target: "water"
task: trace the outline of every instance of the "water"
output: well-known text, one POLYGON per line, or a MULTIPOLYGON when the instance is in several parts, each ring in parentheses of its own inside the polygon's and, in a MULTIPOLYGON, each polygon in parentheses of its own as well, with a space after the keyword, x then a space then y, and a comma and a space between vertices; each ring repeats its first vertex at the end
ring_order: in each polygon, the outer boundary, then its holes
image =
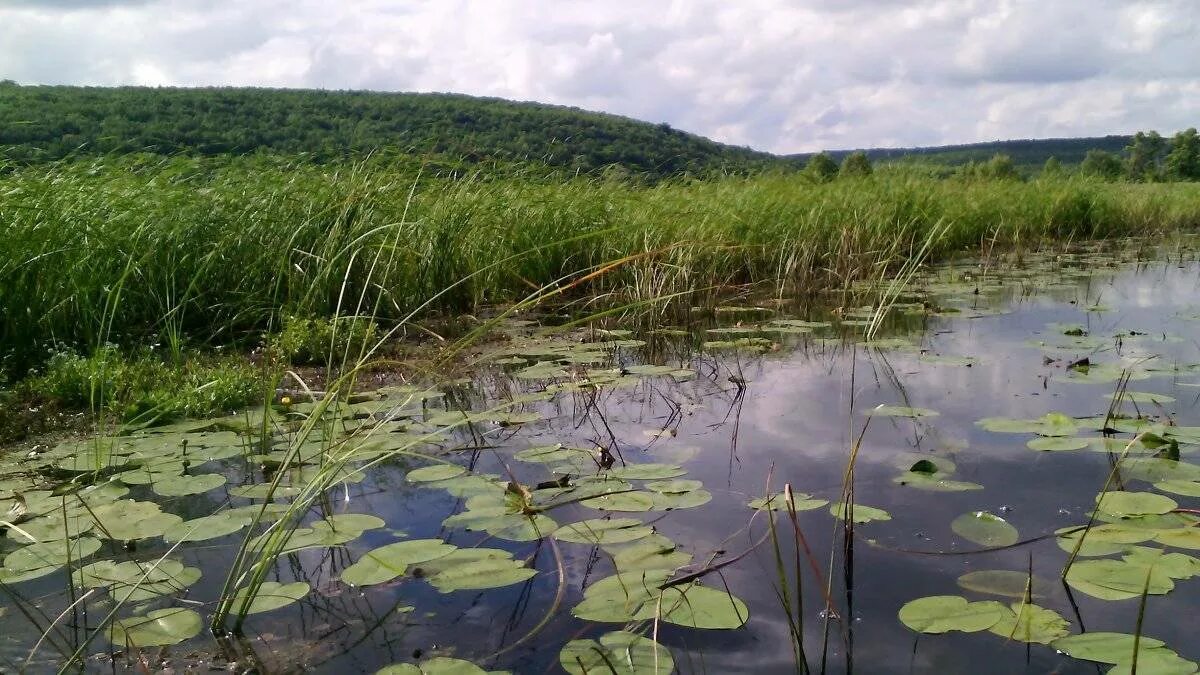
MULTIPOLYGON (((963 264, 913 281, 937 293, 922 297, 928 309, 958 308, 960 312, 896 311, 884 322, 882 349, 832 338, 863 331, 862 326, 816 328, 811 335, 771 333, 768 351, 695 350, 712 319, 700 312, 688 336, 649 335, 647 345, 608 349, 616 360, 593 369, 652 362, 692 370, 693 378, 624 376, 616 387, 585 388, 521 406, 544 419, 506 426, 484 421, 432 448, 461 464, 530 486, 554 478, 543 465, 514 460, 514 452, 541 445, 604 446, 631 464, 650 462, 680 466, 713 497, 697 508, 610 514, 644 520, 693 558, 680 574, 746 555, 703 578, 707 587, 732 591, 749 609, 749 621, 737 630, 706 630, 659 623, 657 640, 670 650, 679 672, 796 672, 789 626, 777 595, 778 577, 764 513, 756 515, 746 502, 789 483, 795 491, 833 502, 840 500, 850 450, 877 404, 913 406, 937 411, 936 418, 872 417, 863 436, 854 471, 855 502, 887 511, 892 519, 856 525, 851 539, 826 507, 797 514, 813 560, 801 552, 804 646, 810 667, 837 672, 1095 672, 1108 666, 1071 658, 1049 646, 1011 641, 990 632, 919 634, 903 625, 896 614, 908 601, 934 594, 1013 602, 959 588, 955 578, 976 570, 1028 570, 1051 581, 1034 601, 1070 621, 1070 631, 1134 632, 1140 600, 1099 600, 1057 582, 1068 555, 1051 537, 990 552, 950 530, 958 515, 983 510, 1004 517, 1026 541, 1086 522, 1116 458, 1090 449, 1043 453, 1025 447, 1034 434, 988 432, 975 423, 983 417, 1036 418, 1054 410, 1075 418, 1105 416, 1116 382, 1078 383, 1069 363, 1088 355, 1094 370, 1110 364, 1148 377, 1129 383, 1129 390, 1169 395, 1171 403, 1139 405, 1140 412, 1184 427, 1200 424, 1196 329, 1200 265, 1173 249, 1141 262, 1119 252, 1029 258, 1002 276, 963 264), (955 469, 948 479, 980 484, 980 490, 936 493, 893 482, 921 457, 955 469), (822 650, 826 582, 836 615, 822 650), (971 366, 931 361, 931 355, 971 357, 971 366), (1087 336, 1068 336, 1063 324, 1080 324, 1087 336), (1038 347, 1036 340, 1070 345, 1058 350, 1038 347)), ((613 573, 613 561, 595 546, 546 540, 515 542, 441 525, 465 503, 436 486, 409 484, 404 475, 424 460, 390 459, 358 481, 329 489, 312 513, 371 513, 387 523, 341 546, 314 548, 283 556, 272 567, 268 580, 307 582, 312 590, 298 604, 247 618, 244 636, 216 641, 206 632, 161 654, 144 649, 150 663, 288 671, 371 672, 388 664, 451 654, 497 671, 559 672, 559 650, 570 640, 599 636, 621 625, 585 621, 570 614, 590 584, 613 573), (338 581, 343 570, 368 551, 402 537, 505 549, 539 570, 530 580, 493 589, 440 592, 422 574, 357 589, 338 581)), ((67 605, 65 572, 10 585, 6 599, 0 652, 14 670, 24 659, 44 626, 67 605)), ((486 360, 472 379, 427 402, 426 416, 454 401, 482 411, 518 392, 540 390, 553 382, 578 382, 584 369, 574 365, 558 380, 511 378, 524 364, 486 365, 508 349, 502 341, 480 350, 486 360)), ((179 596, 121 608, 121 615, 163 607, 190 607, 207 619, 242 533, 182 546, 174 555, 204 575, 179 596)), ((1176 578, 1174 591, 1149 597, 1142 630, 1188 659, 1200 660, 1187 617, 1200 606, 1197 581, 1176 578)), ((193 497, 163 498, 138 485, 129 494, 187 518, 206 515, 230 500, 229 486, 264 478, 254 464, 235 458, 188 468, 189 473, 224 472, 231 484, 193 497)), ((53 642, 73 645, 112 605, 97 591, 84 616, 65 616, 53 642)), ((127 551, 107 540, 93 559, 155 558, 166 548, 156 536, 127 551)), ((126 655, 111 661, 102 635, 85 650, 90 669, 131 668, 126 655)), ((547 512, 560 526, 607 514, 574 502, 547 512)), ((749 327, 785 313, 721 312, 716 324, 749 327)), ((780 548, 793 589, 796 555, 791 526, 783 516, 780 548)), ((51 643, 40 645, 30 670, 48 670, 59 657, 51 643)), ((1126 491, 1156 491, 1150 483, 1118 475, 1126 491)), ((1165 493, 1187 509, 1200 506, 1197 498, 1165 493)), ((537 327, 514 325, 507 330, 519 340, 537 327)), ((857 315, 828 308, 814 318, 857 315)), ((1200 445, 1180 443, 1183 462, 1200 445)), ((1081 423, 1080 438, 1101 436, 1081 423)), ((628 339, 621 333, 585 339, 628 339)))

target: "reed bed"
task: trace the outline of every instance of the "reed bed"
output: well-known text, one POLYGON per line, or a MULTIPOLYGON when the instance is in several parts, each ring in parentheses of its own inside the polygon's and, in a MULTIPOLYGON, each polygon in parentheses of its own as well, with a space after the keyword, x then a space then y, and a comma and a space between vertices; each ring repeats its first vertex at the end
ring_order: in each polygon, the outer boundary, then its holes
POLYGON ((8 169, 0 175, 0 353, 10 374, 41 362, 49 350, 69 348, 88 353, 107 344, 189 346, 236 344, 277 326, 282 314, 322 317, 342 314, 349 298, 378 297, 378 319, 399 319, 431 298, 430 311, 469 312, 483 305, 515 301, 551 281, 619 259, 625 263, 572 288, 571 293, 631 301, 747 283, 775 283, 781 292, 807 292, 891 273, 919 253, 929 262, 982 246, 1148 234, 1200 226, 1200 184, 1108 184, 1076 178, 1038 181, 937 179, 915 169, 883 168, 870 177, 818 183, 801 174, 768 174, 700 180, 680 179, 649 185, 613 177, 437 176, 379 161, 328 167, 251 157, 219 161, 108 159, 8 169))

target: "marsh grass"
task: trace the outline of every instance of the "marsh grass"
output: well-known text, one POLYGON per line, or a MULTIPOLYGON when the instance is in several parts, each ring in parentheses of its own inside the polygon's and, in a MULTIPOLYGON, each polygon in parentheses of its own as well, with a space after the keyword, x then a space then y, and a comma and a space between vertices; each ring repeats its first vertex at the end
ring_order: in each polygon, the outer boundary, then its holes
POLYGON ((1075 179, 1030 182, 941 180, 907 169, 880 170, 870 177, 814 184, 797 175, 773 174, 700 180, 679 179, 648 186, 605 176, 534 180, 519 176, 431 176, 380 161, 322 167, 247 158, 204 164, 180 158, 149 164, 113 158, 15 169, 0 178, 0 307, 6 319, 0 330, 0 352, 12 372, 41 361, 48 345, 66 346, 86 355, 110 341, 126 346, 161 343, 175 359, 192 345, 256 344, 263 331, 279 331, 285 316, 329 319, 359 298, 372 297, 372 312, 386 329, 430 297, 429 311, 466 312, 484 305, 514 301, 575 271, 627 259, 621 267, 571 287, 573 297, 610 297, 614 304, 680 292, 699 305, 733 284, 761 284, 804 293, 889 274, 914 258, 937 260, 965 249, 1035 243, 1047 238, 1094 238, 1165 231, 1200 225, 1200 185, 1109 185, 1075 179))

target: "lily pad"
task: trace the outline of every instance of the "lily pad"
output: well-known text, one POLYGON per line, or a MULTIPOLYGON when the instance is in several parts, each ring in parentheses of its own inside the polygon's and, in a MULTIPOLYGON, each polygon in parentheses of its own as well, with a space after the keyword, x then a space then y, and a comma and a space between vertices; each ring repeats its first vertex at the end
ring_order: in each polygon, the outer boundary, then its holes
POLYGON ((760 510, 768 508, 773 511, 786 511, 790 509, 799 512, 820 508, 829 504, 828 500, 813 497, 804 493, 793 493, 793 503, 790 507, 786 502, 784 494, 781 493, 751 500, 746 504, 752 509, 760 510))
POLYGON ((183 496, 199 494, 218 488, 226 483, 225 476, 217 474, 192 475, 175 476, 158 479, 151 484, 153 491, 160 496, 183 496))
POLYGON ((615 518, 613 519, 594 519, 577 522, 559 528, 553 536, 561 541, 605 545, 623 543, 637 540, 653 534, 653 528, 636 519, 630 518, 615 518))
POLYGON ((150 612, 140 617, 136 616, 112 622, 107 632, 108 639, 115 645, 135 647, 144 647, 174 645, 198 635, 203 627, 202 617, 196 611, 180 608, 165 608, 150 612))
POLYGON ((568 642, 560 652, 559 661, 562 668, 573 675, 595 675, 601 673, 610 673, 614 675, 666 675, 674 671, 674 662, 669 651, 651 639, 625 631, 615 631, 600 636, 599 641, 587 639, 568 642))
POLYGON ((442 593, 468 589, 488 589, 511 585, 525 581, 537 574, 536 570, 526 567, 523 562, 506 558, 484 558, 450 566, 429 578, 430 583, 442 593))
POLYGON ((1029 585, 1033 597, 1038 597, 1042 595, 1041 591, 1049 586, 1049 582, 1045 580, 1035 576, 1030 585, 1030 578, 1026 572, 999 570, 978 570, 961 575, 956 581, 959 587, 964 589, 982 593, 1018 599, 1024 598, 1029 585))
POLYGON ((952 521, 951 528, 958 535, 972 542, 988 547, 998 547, 1009 546, 1016 543, 1019 539, 1018 531, 1004 519, 982 510, 961 515, 952 521))
POLYGON ((1048 644, 1069 634, 1070 623, 1056 612, 1033 604, 1018 602, 1010 604, 1010 610, 1005 613, 999 621, 987 630, 1005 638, 1030 643, 1048 644))
POLYGON ((436 539, 421 539, 393 543, 369 551, 344 570, 341 576, 342 581, 349 584, 360 586, 384 583, 404 574, 408 566, 442 557, 456 550, 455 546, 436 539))
POLYGON ((1178 503, 1168 497, 1154 493, 1142 492, 1112 491, 1097 496, 1096 501, 1098 510, 1121 517, 1153 514, 1165 514, 1178 507, 1178 503))
MULTIPOLYGON (((283 583, 268 581, 261 584, 245 612, 247 615, 266 612, 281 608, 296 602, 308 594, 310 590, 309 584, 301 581, 290 583, 283 583)), ((239 611, 250 589, 243 588, 238 590, 234 600, 233 608, 239 611)))
POLYGON ((406 480, 413 483, 430 482, 445 480, 457 477, 467 472, 467 468, 454 464, 440 464, 436 465, 414 469, 408 472, 406 476, 406 480))
MULTIPOLYGON (((891 520, 891 515, 885 510, 874 507, 866 506, 859 504, 853 504, 850 510, 853 516, 853 522, 860 524, 876 521, 887 521, 891 520)), ((843 502, 834 503, 830 508, 830 512, 835 518, 846 520, 846 504, 843 502)))
POLYGON ((1009 610, 999 602, 989 601, 969 602, 961 596, 929 596, 908 602, 899 610, 899 619, 904 625, 917 632, 936 634, 952 631, 975 632, 986 630, 997 624, 1009 610))
MULTIPOLYGON (((1112 664, 1125 663, 1131 660, 1134 653, 1135 635, 1107 632, 1088 632, 1058 639, 1051 643, 1052 647, 1073 657, 1084 660, 1112 664)), ((1143 635, 1138 642, 1139 661, 1148 651, 1164 647, 1163 641, 1143 635)))
POLYGON ((91 512, 96 522, 96 530, 103 536, 114 540, 127 541, 159 536, 182 522, 182 518, 176 515, 162 512, 159 506, 151 502, 140 502, 132 500, 121 500, 93 508, 91 512))
POLYGON ((176 543, 182 541, 203 541, 228 535, 238 531, 250 525, 254 517, 241 513, 231 513, 227 511, 212 515, 181 522, 166 530, 163 536, 167 543, 176 543))

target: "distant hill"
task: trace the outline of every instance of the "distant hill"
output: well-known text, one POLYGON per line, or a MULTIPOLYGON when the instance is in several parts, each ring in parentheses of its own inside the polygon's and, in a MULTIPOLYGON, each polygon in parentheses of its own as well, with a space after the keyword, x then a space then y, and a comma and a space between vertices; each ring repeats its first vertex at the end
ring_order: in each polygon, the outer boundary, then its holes
POLYGON ((534 161, 571 170, 590 171, 615 164, 637 173, 661 176, 685 173, 738 172, 773 166, 786 166, 788 162, 768 153, 721 144, 668 126, 574 108, 449 94, 374 93, 244 88, 179 88, 24 86, 0 82, 0 156, 19 162, 52 160, 74 155, 139 152, 209 155, 267 152, 305 155, 324 160, 381 151, 479 160, 534 161))
MULTIPOLYGON (((1019 167, 1040 168, 1049 157, 1056 157, 1064 164, 1079 164, 1089 150, 1098 149, 1117 154, 1122 153, 1133 137, 1126 135, 1108 135, 1110 136, 1055 139, 1027 139, 929 147, 903 148, 876 148, 863 150, 872 161, 920 161, 938 164, 953 165, 964 164, 969 161, 985 161, 997 154, 1008 154, 1019 167)), ((788 155, 792 161, 803 163, 811 157, 812 153, 788 155)), ((838 161, 854 150, 842 150, 827 153, 838 161)))

